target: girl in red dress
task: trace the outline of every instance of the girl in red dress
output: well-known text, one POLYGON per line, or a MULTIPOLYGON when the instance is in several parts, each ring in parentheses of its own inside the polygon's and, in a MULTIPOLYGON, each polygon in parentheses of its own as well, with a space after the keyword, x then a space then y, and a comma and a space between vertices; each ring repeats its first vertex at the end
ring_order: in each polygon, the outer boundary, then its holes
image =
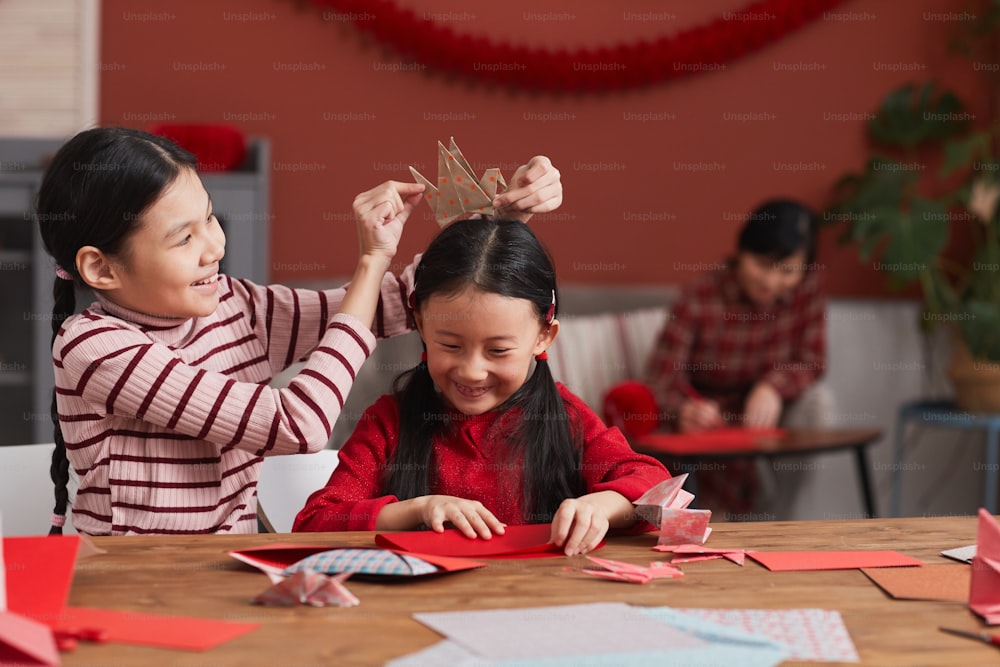
POLYGON ((618 429, 608 428, 586 404, 551 377, 546 352, 558 335, 556 275, 549 255, 527 225, 517 221, 479 218, 454 223, 438 234, 417 266, 413 298, 416 322, 426 350, 421 363, 397 379, 393 393, 382 397, 368 409, 339 454, 339 464, 325 487, 314 493, 296 519, 294 530, 405 530, 425 526, 440 532, 448 523, 470 538, 488 539, 509 524, 552 522, 552 541, 570 555, 591 551, 610 529, 633 525, 632 501, 670 475, 657 460, 635 453, 618 429))

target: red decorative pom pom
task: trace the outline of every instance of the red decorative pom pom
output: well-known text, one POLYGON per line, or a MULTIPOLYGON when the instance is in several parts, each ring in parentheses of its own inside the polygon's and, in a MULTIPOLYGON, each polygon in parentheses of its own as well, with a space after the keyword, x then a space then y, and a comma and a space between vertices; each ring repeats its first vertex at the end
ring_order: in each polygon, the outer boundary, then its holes
POLYGON ((651 391, 644 383, 630 380, 622 382, 609 389, 604 398, 603 409, 605 420, 611 426, 617 426, 630 438, 640 437, 656 429, 659 424, 659 415, 655 399, 651 391))
POLYGON ((147 128, 149 132, 169 139, 179 146, 195 155, 198 160, 198 169, 203 172, 226 171, 237 169, 245 162, 247 149, 245 137, 239 129, 224 125, 200 124, 160 124, 147 128))

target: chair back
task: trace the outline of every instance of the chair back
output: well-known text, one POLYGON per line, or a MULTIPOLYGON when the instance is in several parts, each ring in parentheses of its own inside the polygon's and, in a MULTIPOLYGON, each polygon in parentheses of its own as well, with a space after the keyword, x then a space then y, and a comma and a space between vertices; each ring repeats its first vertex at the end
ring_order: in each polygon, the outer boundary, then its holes
POLYGON ((338 462, 338 451, 326 449, 312 454, 301 454, 266 457, 263 463, 257 489, 258 497, 258 515, 265 528, 270 532, 285 533, 291 532, 295 516, 304 506, 308 496, 321 487, 325 485, 338 462))
MULTIPOLYGON (((44 535, 48 533, 54 503, 53 486, 49 473, 52 455, 55 445, 51 443, 0 446, 0 513, 2 517, 2 530, 4 536, 44 535)), ((74 534, 69 515, 63 530, 64 534, 74 534)), ((73 498, 75 485, 71 478, 70 497, 73 498)))

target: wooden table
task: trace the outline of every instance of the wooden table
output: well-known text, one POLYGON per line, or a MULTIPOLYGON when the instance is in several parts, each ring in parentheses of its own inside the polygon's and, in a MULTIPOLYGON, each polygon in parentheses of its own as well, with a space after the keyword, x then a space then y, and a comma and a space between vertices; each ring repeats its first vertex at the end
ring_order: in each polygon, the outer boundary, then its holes
MULTIPOLYGON (((406 583, 349 582, 348 586, 362 601, 355 608, 274 608, 249 605, 249 600, 269 585, 266 576, 230 558, 225 551, 276 542, 373 546, 373 533, 97 538, 93 541, 108 553, 78 562, 69 604, 164 614, 177 614, 262 623, 261 628, 205 653, 170 651, 121 644, 81 645, 73 652, 64 654, 64 665, 376 665, 434 644, 441 637, 411 618, 413 612, 543 606, 616 600, 644 606, 743 608, 819 608, 840 610, 864 665, 1000 665, 1000 651, 985 644, 939 632, 938 625, 978 631, 983 625, 964 603, 892 600, 858 570, 772 573, 749 559, 742 568, 724 559, 683 565, 684 578, 639 585, 607 581, 563 571, 566 565, 583 566, 589 563, 584 557, 494 561, 486 568, 406 583)), ((777 550, 894 549, 929 563, 952 563, 939 555, 939 550, 975 543, 976 522, 973 516, 842 521, 724 523, 715 526, 709 546, 777 550)), ((655 534, 611 538, 598 555, 645 565, 662 555, 652 551, 655 534)))
POLYGON ((732 458, 765 458, 772 459, 790 456, 816 455, 841 450, 852 450, 855 456, 855 463, 866 516, 870 518, 876 516, 874 500, 869 471, 871 466, 867 454, 867 448, 883 436, 879 429, 789 429, 781 438, 760 437, 750 447, 744 446, 728 447, 714 446, 703 452, 686 452, 678 453, 665 450, 654 444, 656 433, 650 434, 652 438, 638 438, 632 441, 633 448, 637 451, 654 457, 666 464, 673 474, 690 469, 692 464, 709 460, 732 458))

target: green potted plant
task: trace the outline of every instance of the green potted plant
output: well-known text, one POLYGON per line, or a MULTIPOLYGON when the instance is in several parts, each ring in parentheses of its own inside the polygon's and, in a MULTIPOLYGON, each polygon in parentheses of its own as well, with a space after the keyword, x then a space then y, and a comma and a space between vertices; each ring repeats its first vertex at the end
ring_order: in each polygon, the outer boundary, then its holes
POLYGON ((1000 162, 995 151, 997 122, 984 129, 974 127, 974 118, 958 96, 931 83, 908 84, 890 92, 866 126, 872 149, 862 171, 846 174, 835 183, 833 198, 823 216, 826 221, 845 226, 841 241, 856 243, 862 258, 871 262, 897 288, 918 283, 924 304, 924 321, 929 324, 944 323, 954 326, 956 343, 950 371, 959 407, 966 410, 1000 412, 1000 216, 996 213, 1000 190, 1000 162), (958 257, 948 251, 950 237, 964 226, 971 240, 971 255, 958 257))

